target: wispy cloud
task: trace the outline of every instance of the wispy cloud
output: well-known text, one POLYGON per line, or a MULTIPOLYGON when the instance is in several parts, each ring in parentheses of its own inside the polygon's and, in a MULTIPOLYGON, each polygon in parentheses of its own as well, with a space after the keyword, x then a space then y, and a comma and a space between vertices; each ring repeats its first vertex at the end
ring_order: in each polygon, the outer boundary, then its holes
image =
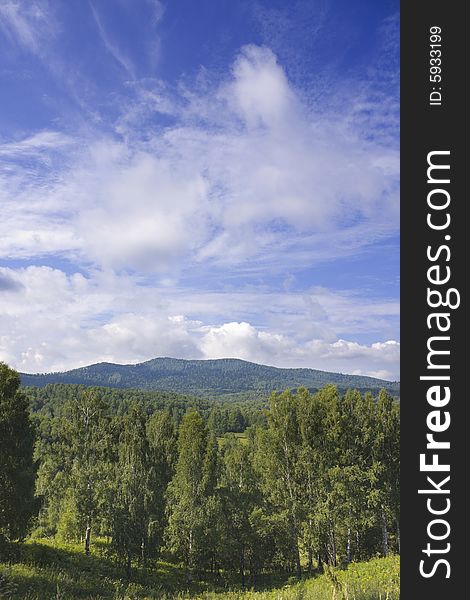
POLYGON ((164 4, 164 3, 159 0, 147 0, 147 1, 150 5, 152 8, 153 14, 154 24, 159 24, 162 19, 165 13, 166 8, 164 4))
POLYGON ((73 140, 63 133, 56 131, 49 131, 45 130, 32 135, 15 142, 0 143, 0 157, 10 158, 14 159, 22 156, 33 155, 46 157, 49 152, 54 151, 63 151, 65 147, 73 143, 73 140))
POLYGON ((121 50, 117 44, 111 38, 108 34, 96 9, 92 2, 89 2, 90 8, 100 36, 103 43, 106 49, 115 60, 127 73, 130 77, 135 78, 135 69, 132 62, 121 50))
POLYGON ((44 41, 55 33, 56 29, 56 24, 48 3, 40 0, 5 0, 0 3, 0 30, 14 42, 23 48, 35 54, 41 54, 44 41))

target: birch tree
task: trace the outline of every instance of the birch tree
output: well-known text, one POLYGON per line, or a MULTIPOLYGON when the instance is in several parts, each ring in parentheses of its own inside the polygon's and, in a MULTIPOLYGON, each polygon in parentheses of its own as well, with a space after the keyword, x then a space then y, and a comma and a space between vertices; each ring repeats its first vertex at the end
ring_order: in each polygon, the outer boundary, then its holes
POLYGON ((125 559, 126 571, 129 577, 131 570, 132 561, 135 557, 145 566, 152 523, 155 518, 155 501, 159 494, 155 466, 152 462, 150 448, 146 435, 146 417, 140 405, 135 404, 131 408, 128 416, 124 417, 122 430, 119 439, 119 452, 118 459, 115 469, 115 492, 110 509, 112 526, 112 544, 118 555, 125 559))
POLYGON ((178 457, 175 474, 168 488, 168 508, 169 516, 167 532, 167 537, 169 548, 183 559, 187 571, 188 579, 192 580, 194 569, 200 565, 204 550, 204 541, 203 536, 204 526, 205 482, 204 478, 205 472, 204 467, 208 440, 207 431, 203 418, 196 410, 185 414, 179 429, 178 450, 178 457))
POLYGON ((86 556, 90 554, 92 528, 96 520, 104 515, 105 491, 110 486, 110 478, 112 471, 110 464, 112 450, 109 407, 93 390, 85 390, 77 400, 69 403, 66 408, 61 430, 64 465, 69 489, 72 495, 79 521, 79 525, 83 533, 82 539, 86 556))
POLYGON ((270 410, 268 414, 268 428, 259 435, 259 447, 257 453, 258 472, 263 482, 263 490, 275 509, 283 514, 287 523, 291 558, 294 564, 296 572, 300 577, 301 571, 299 541, 303 513, 305 508, 301 501, 303 482, 303 476, 301 464, 299 459, 301 452, 301 438, 298 417, 298 399, 296 395, 287 391, 280 394, 273 394, 270 399, 270 410))

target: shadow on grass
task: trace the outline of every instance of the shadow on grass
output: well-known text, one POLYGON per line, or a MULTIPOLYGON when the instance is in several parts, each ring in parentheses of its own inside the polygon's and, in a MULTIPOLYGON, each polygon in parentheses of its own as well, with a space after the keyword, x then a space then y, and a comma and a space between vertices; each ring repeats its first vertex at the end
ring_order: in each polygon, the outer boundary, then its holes
POLYGON ((153 561, 150 568, 133 568, 129 579, 126 578, 125 570, 116 563, 105 551, 105 545, 95 544, 94 551, 89 557, 85 555, 81 547, 75 546, 57 546, 50 540, 28 541, 24 544, 12 544, 2 558, 3 562, 0 567, 16 587, 16 592, 11 598, 26 598, 44 600, 51 598, 122 598, 130 588, 138 595, 146 595, 150 597, 157 597, 161 594, 174 592, 187 587, 183 570, 171 564, 160 564, 153 561))
MULTIPOLYGON (((26 543, 11 545, 8 559, 0 567, 9 570, 9 577, 16 586, 17 593, 10 597, 32 600, 98 598, 170 598, 212 593, 220 595, 243 592, 240 579, 237 575, 224 572, 212 573, 202 573, 189 585, 184 568, 170 562, 150 560, 147 568, 134 567, 128 580, 125 569, 117 564, 108 553, 108 546, 105 541, 96 540, 90 557, 85 555, 82 547, 77 545, 60 545, 52 540, 31 540, 26 543)), ((279 573, 275 574, 260 574, 253 578, 247 577, 245 589, 264 592, 294 584, 300 581, 290 573, 279 573)), ((304 575, 301 579, 311 581, 316 578, 316 574, 304 575)))

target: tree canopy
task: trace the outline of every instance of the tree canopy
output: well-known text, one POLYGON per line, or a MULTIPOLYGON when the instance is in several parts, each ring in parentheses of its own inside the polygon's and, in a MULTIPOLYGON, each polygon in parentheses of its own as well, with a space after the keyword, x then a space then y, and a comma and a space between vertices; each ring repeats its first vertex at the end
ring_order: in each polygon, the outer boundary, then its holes
POLYGON ((28 402, 25 394, 19 391, 20 381, 19 374, 4 363, 0 361, 0 534, 9 540, 23 538, 27 533, 30 520, 36 509, 36 503, 34 498, 35 470, 33 462, 34 431, 29 417, 28 402))

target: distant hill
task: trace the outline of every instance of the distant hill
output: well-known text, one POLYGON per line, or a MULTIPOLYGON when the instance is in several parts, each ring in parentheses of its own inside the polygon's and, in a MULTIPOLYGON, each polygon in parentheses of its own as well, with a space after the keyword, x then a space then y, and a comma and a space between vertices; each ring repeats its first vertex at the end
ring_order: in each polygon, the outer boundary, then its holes
POLYGON ((294 389, 303 386, 313 391, 319 389, 329 383, 336 385, 341 392, 349 388, 355 388, 362 392, 369 391, 375 394, 383 387, 395 397, 399 397, 399 383, 363 376, 349 375, 304 368, 279 368, 257 364, 237 359, 199 360, 191 360, 168 358, 156 358, 145 362, 133 365, 124 365, 109 363, 100 363, 64 372, 40 374, 21 374, 22 385, 42 387, 50 383, 80 384, 91 386, 104 386, 118 388, 136 388, 146 390, 159 390, 209 398, 232 397, 236 399, 266 395, 275 390, 294 389))

